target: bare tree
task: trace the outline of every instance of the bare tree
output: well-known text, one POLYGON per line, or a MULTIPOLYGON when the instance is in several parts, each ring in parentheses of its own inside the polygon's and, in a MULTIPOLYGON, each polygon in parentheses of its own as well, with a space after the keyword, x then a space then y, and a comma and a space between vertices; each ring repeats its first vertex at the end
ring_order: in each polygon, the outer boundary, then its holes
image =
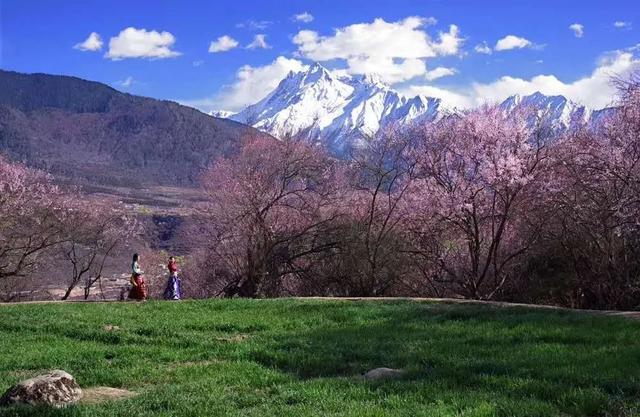
POLYGON ((59 252, 71 267, 66 290, 61 300, 66 300, 78 285, 82 285, 85 300, 89 297, 92 288, 97 284, 101 284, 105 264, 110 257, 131 238, 139 231, 137 222, 132 218, 124 214, 124 210, 116 201, 98 201, 85 199, 81 202, 77 202, 67 217, 65 224, 65 240, 59 247, 59 252))
POLYGON ((414 164, 406 150, 410 144, 409 137, 392 128, 388 128, 374 137, 369 139, 364 147, 355 151, 351 159, 351 190, 349 194, 349 203, 346 211, 350 231, 345 237, 347 249, 342 256, 348 257, 348 261, 342 264, 350 269, 342 277, 348 281, 343 284, 348 295, 369 296, 378 296, 387 294, 400 284, 406 273, 407 259, 403 258, 407 242, 404 236, 403 223, 407 216, 405 199, 411 183, 414 164))

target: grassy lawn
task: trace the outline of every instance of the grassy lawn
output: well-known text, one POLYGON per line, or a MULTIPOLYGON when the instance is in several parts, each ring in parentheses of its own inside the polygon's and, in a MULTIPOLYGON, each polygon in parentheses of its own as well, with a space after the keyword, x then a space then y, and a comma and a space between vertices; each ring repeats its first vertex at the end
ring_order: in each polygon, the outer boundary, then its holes
POLYGON ((0 392, 18 381, 49 369, 62 368, 75 376, 82 387, 103 386, 125 388, 139 393, 138 397, 95 405, 81 405, 64 409, 0 408, 0 416, 459 416, 640 416, 640 321, 567 312, 410 302, 259 300, 214 300, 206 301, 86 304, 40 304, 0 306, 0 392), (366 381, 358 376, 370 369, 383 366, 408 369, 408 374, 400 380, 366 381))

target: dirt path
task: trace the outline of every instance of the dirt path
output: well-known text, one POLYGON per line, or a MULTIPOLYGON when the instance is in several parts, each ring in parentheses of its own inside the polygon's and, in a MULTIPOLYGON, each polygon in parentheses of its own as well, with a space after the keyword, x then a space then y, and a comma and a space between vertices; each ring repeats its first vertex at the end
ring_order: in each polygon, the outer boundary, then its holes
MULTIPOLYGON (((290 297, 290 299, 299 300, 340 301, 360 302, 375 301, 403 301, 426 302, 434 302, 446 304, 473 304, 488 305, 498 307, 512 307, 536 309, 542 309, 562 311, 568 311, 585 314, 590 314, 625 317, 636 320, 640 320, 640 311, 626 311, 574 309, 555 306, 493 301, 485 301, 461 299, 449 298, 431 298, 409 297, 290 297)), ((117 300, 90 301, 80 300, 75 300, 65 301, 54 300, 50 301, 34 301, 16 302, 0 303, 0 306, 6 306, 26 304, 53 304, 76 303, 105 303, 122 302, 117 300)))

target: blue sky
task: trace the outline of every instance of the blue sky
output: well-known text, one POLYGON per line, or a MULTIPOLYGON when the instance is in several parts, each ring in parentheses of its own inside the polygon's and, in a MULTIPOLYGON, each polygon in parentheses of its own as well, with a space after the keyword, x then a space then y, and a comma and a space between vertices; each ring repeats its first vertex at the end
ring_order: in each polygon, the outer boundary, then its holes
POLYGON ((607 78, 640 69, 640 6, 633 0, 583 1, 479 1, 463 0, 383 1, 374 0, 286 1, 89 1, 0 0, 0 67, 10 70, 72 75, 102 82, 134 94, 181 101, 205 110, 220 109, 236 110, 263 97, 290 70, 301 70, 315 60, 343 75, 376 71, 386 83, 405 93, 438 96, 458 106, 470 106, 485 101, 496 101, 511 93, 526 94, 540 89, 545 94, 562 94, 597 108, 607 104, 612 91, 607 78))

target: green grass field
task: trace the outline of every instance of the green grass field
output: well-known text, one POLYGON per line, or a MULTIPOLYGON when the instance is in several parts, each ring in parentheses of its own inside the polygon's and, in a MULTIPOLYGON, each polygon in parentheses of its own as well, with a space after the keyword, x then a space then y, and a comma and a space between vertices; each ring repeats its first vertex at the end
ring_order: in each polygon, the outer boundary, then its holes
POLYGON ((98 386, 125 388, 139 393, 138 397, 92 405, 83 404, 61 410, 12 407, 0 410, 0 416, 458 416, 640 416, 640 321, 570 312, 412 302, 261 300, 213 300, 175 302, 0 305, 0 392, 16 382, 49 369, 64 369, 74 375, 83 388, 98 386), (409 370, 402 380, 366 381, 359 376, 370 369, 384 366, 409 370))

